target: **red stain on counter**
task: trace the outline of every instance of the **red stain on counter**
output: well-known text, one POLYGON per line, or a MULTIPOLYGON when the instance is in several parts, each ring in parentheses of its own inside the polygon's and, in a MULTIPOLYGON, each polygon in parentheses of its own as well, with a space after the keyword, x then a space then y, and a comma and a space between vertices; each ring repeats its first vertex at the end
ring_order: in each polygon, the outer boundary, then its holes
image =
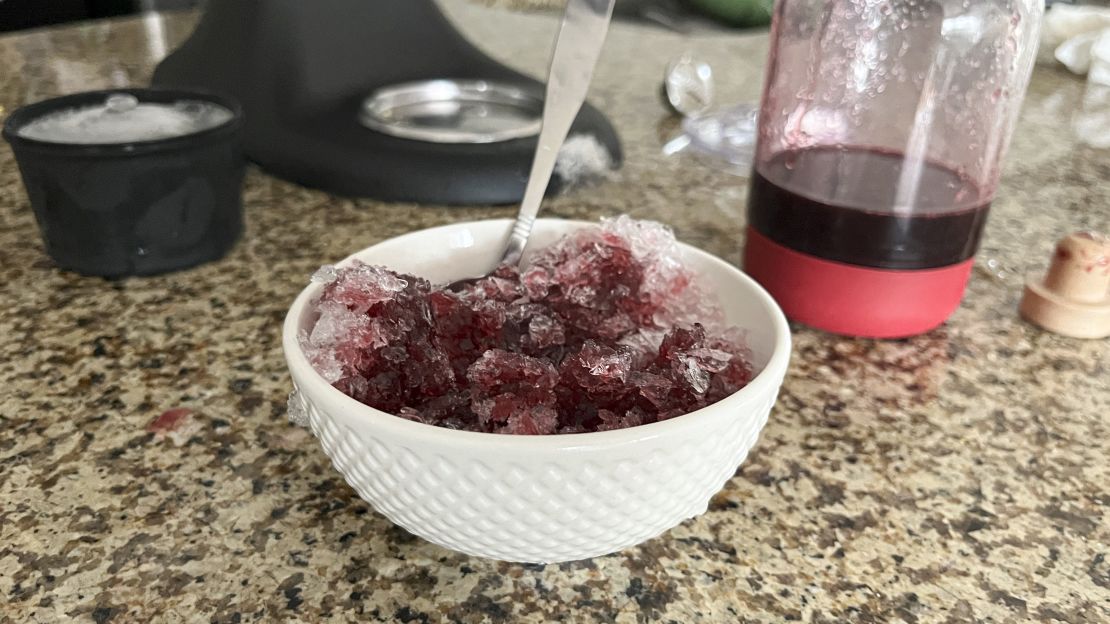
POLYGON ((193 414, 193 410, 186 408, 174 408, 165 411, 157 418, 147 425, 146 431, 161 436, 165 435, 178 429, 187 424, 193 414))

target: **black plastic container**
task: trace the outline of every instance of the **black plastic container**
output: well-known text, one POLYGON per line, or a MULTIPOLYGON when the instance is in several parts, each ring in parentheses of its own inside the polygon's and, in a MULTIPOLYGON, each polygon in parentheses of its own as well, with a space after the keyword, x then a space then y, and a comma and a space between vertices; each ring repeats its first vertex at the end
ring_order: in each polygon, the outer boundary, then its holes
POLYGON ((60 267, 88 275, 111 277, 159 274, 222 258, 242 233, 241 189, 245 166, 241 145, 242 114, 239 105, 230 99, 201 92, 176 90, 122 89, 74 94, 32 104, 16 110, 4 123, 3 136, 11 144, 48 253, 60 267), (129 94, 142 103, 170 104, 183 101, 199 101, 219 105, 231 112, 231 118, 218 126, 171 138, 123 143, 82 144, 49 142, 20 136, 19 132, 26 124, 54 112, 103 104, 112 94, 129 94))

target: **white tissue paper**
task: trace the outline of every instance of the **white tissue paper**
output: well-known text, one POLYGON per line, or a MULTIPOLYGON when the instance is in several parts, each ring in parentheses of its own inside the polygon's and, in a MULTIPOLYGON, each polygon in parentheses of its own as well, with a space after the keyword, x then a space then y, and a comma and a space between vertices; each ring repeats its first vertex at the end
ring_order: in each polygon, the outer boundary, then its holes
POLYGON ((1046 14, 1042 30, 1041 45, 1042 52, 1050 52, 1053 58, 1074 73, 1088 76, 1090 80, 1110 86, 1110 7, 1063 5, 1054 5, 1046 14))
POLYGON ((1081 75, 1087 74, 1090 68, 1092 49, 1096 41, 1105 36, 1104 31, 1099 30, 1078 34, 1066 40, 1055 49, 1054 58, 1074 73, 1081 75))
POLYGON ((1041 42, 1042 60, 1056 59, 1077 74, 1086 74, 1090 64, 1090 51, 1095 39, 1104 31, 1110 28, 1110 8, 1091 6, 1056 4, 1046 13, 1042 27, 1041 42))
POLYGON ((1074 73, 1087 76, 1088 83, 1082 106, 1072 122, 1080 141, 1097 148, 1110 148, 1110 7, 1056 4, 1046 13, 1042 31, 1041 58, 1047 53, 1074 73))
POLYGON ((1088 83, 1110 87, 1110 30, 1104 30, 1095 40, 1092 44, 1090 51, 1090 61, 1088 73, 1088 83))

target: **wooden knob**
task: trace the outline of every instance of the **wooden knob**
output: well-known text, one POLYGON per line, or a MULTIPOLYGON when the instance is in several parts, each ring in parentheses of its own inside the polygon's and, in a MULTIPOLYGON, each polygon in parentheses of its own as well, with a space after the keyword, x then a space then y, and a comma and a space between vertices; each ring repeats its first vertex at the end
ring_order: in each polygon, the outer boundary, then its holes
POLYGON ((1043 280, 1028 279, 1020 309, 1022 316, 1031 322, 1056 333, 1077 338, 1099 339, 1110 336, 1110 238, 1094 232, 1080 232, 1067 237, 1058 244, 1048 272, 1043 280))

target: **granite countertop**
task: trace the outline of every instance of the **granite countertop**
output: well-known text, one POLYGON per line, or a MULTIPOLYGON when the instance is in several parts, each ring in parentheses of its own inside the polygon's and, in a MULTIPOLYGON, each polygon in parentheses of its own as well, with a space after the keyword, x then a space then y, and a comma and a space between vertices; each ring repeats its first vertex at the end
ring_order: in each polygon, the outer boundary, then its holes
MULTIPOLYGON (((45 256, 10 150, 0 147, 0 267, 4 303, 0 317, 0 622, 295 621, 446 622, 1110 622, 1110 349, 1107 341, 1066 340, 1025 325, 1015 315, 1022 273, 1041 270, 1057 237, 1079 227, 1110 229, 1110 153, 1079 146, 1068 121, 1084 95, 1082 82, 1051 67, 1037 69, 982 255, 1004 271, 976 271, 966 302, 946 327, 912 340, 881 342, 837 338, 797 327, 795 356, 777 407, 756 449, 705 514, 635 549, 589 561, 543 567, 492 562, 459 555, 415 538, 375 513, 342 481, 310 434, 285 422, 289 383, 278 338, 284 311, 316 267, 388 237, 431 225, 510 214, 513 209, 425 207, 339 199, 250 171, 245 188, 247 234, 225 261, 172 275, 110 282, 58 271, 45 256), (179 407, 190 414, 171 432, 154 421, 179 407)), ((577 219, 624 213, 671 222, 682 239, 738 263, 747 181, 659 149, 676 125, 659 104, 657 86, 665 63, 689 48, 715 65, 726 102, 757 97, 765 36, 709 35, 690 38, 635 26, 615 26, 591 98, 613 118, 625 142, 627 162, 610 180, 574 190, 547 205, 548 214, 577 219)), ((57 93, 146 82, 154 62, 188 33, 196 16, 181 13, 0 36, 0 111, 57 93)), ((447 3, 469 36, 524 70, 541 73, 555 20, 466 5, 447 3)))

